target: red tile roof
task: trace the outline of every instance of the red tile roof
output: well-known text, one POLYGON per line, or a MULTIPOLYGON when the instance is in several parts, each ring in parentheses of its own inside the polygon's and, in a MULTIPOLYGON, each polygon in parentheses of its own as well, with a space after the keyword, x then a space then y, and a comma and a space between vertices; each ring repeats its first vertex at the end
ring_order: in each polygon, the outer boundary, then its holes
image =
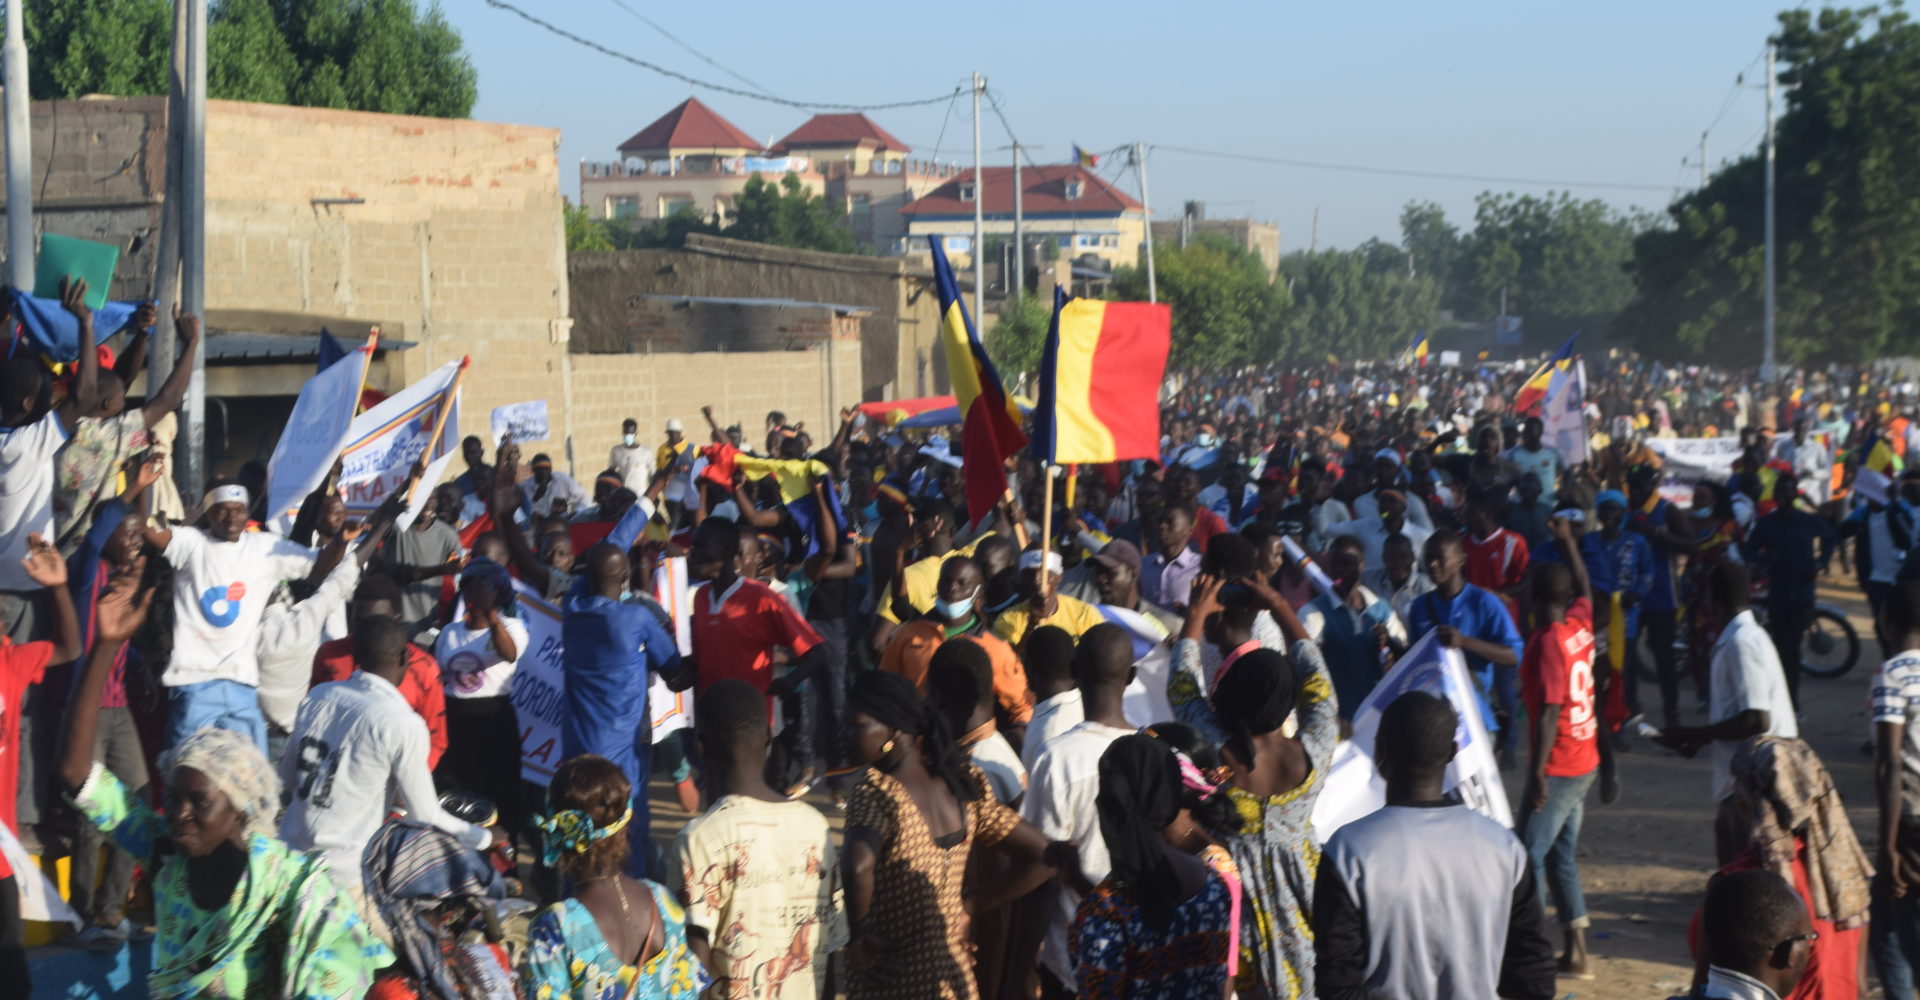
POLYGON ((695 98, 690 97, 617 147, 620 152, 656 150, 671 148, 714 149, 742 148, 754 151, 761 150, 761 144, 695 98))
POLYGON ((893 136, 862 113, 816 114, 772 147, 774 153, 785 153, 791 148, 842 147, 851 146, 911 153, 911 148, 893 136))
MULTIPOLYGON (((1022 170, 1023 201, 1022 210, 1024 215, 1109 215, 1142 210, 1140 203, 1099 177, 1094 171, 1075 165, 1040 165, 1022 170), (1078 178, 1082 183, 1081 196, 1072 200, 1066 197, 1066 182, 1078 178)), ((902 216, 972 216, 973 202, 960 199, 960 186, 972 180, 973 170, 962 171, 926 195, 900 208, 902 216)), ((984 167, 985 192, 982 209, 986 215, 1009 216, 1013 213, 1013 167, 984 167)))

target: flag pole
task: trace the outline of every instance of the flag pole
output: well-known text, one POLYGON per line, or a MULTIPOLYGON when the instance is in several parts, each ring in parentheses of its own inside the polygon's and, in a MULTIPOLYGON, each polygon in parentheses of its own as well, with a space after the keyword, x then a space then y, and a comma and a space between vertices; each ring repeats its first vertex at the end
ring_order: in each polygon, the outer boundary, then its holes
POLYGON ((1042 465, 1043 485, 1043 509, 1041 523, 1042 528, 1040 569, 1039 575, 1040 595, 1043 599, 1049 596, 1052 588, 1048 565, 1051 542, 1051 533, 1053 510, 1053 473, 1054 467, 1050 462, 1042 465))
POLYGON ((377 325, 370 328, 367 341, 364 348, 367 356, 362 366, 358 389, 354 397, 353 407, 356 417, 360 411, 360 401, 364 398, 364 394, 373 356, 376 349, 380 334, 380 329, 377 325))
MULTIPOLYGON (((457 394, 471 363, 471 356, 463 356, 462 360, 443 396, 433 429, 423 452, 421 462, 423 466, 430 463, 430 457, 438 446, 457 394)), ((410 481, 406 499, 410 502, 420 482, 416 479, 410 481)))

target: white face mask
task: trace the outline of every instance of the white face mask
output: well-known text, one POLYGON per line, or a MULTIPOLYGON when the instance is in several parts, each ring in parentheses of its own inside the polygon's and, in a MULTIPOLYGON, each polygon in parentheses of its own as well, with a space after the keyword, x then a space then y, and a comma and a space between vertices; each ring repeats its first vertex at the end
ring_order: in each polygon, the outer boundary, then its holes
POLYGON ((623 436, 623 444, 628 447, 634 447, 637 443, 637 435, 633 433, 628 433, 623 436))

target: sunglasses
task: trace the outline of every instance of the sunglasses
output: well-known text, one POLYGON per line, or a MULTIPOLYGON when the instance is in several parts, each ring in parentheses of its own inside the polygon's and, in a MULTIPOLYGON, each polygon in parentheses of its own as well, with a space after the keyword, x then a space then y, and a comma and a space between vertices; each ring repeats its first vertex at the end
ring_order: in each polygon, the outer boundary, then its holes
POLYGON ((1788 948, 1797 943, 1804 942, 1812 943, 1818 939, 1820 935, 1817 931, 1810 931, 1804 934, 1789 937, 1777 943, 1774 948, 1788 948))

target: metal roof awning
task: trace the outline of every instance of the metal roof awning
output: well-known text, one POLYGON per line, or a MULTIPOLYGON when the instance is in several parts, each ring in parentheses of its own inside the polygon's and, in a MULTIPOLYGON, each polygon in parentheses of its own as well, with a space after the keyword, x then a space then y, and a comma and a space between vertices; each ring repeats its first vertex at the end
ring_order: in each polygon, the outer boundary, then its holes
POLYGON ((661 300, 692 304, 779 308, 825 309, 846 315, 869 315, 875 310, 869 306, 813 302, 784 298, 717 297, 662 294, 639 294, 631 297, 637 299, 661 300))
MULTIPOLYGON (((296 363, 317 361, 321 342, 320 334, 291 334, 214 330, 205 338, 203 346, 207 362, 242 363, 296 363)), ((390 350, 404 350, 416 346, 415 342, 382 338, 377 345, 376 354, 390 350)), ((350 350, 361 345, 361 341, 336 335, 337 339, 350 350)))

